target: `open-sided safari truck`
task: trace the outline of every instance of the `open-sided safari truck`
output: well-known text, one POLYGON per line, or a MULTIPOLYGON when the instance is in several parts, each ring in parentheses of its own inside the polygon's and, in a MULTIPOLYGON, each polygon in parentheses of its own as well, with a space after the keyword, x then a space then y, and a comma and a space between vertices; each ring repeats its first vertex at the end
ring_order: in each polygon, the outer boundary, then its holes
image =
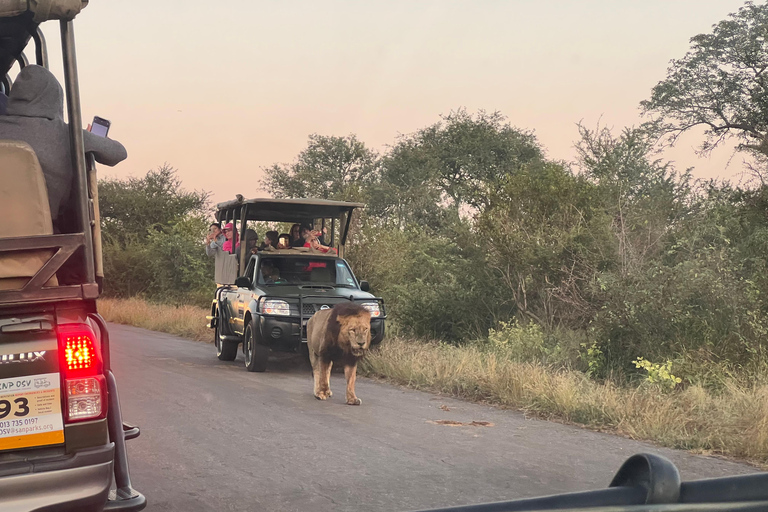
POLYGON ((24 141, 0 140, 0 210, 4 219, 0 226, 0 511, 63 510, 141 510, 146 504, 145 497, 131 488, 125 441, 139 435, 139 429, 122 423, 115 378, 110 368, 109 333, 96 305, 102 271, 95 166, 84 150, 72 19, 87 5, 87 0, 0 0, 0 89, 6 94, 14 87, 9 72, 16 63, 20 69, 29 64, 24 50, 29 46, 37 65, 48 67, 46 43, 39 26, 42 22, 59 22, 61 36, 72 165, 76 171, 70 207, 75 228, 70 233, 54 234, 44 176, 35 152, 24 141), (67 279, 62 279, 63 266, 67 266, 67 279))
POLYGON ((219 253, 216 258, 216 281, 219 285, 212 306, 209 326, 213 328, 217 355, 220 360, 232 361, 236 358, 238 345, 242 342, 246 368, 250 371, 265 371, 270 350, 299 351, 306 343, 306 323, 314 313, 344 301, 358 302, 371 312, 372 345, 380 343, 384 339, 386 317, 383 300, 370 294, 368 282, 358 280, 343 257, 354 209, 365 207, 359 203, 312 199, 250 199, 219 203, 217 217, 222 224, 232 222, 242 235, 252 222, 297 223, 327 230, 325 243, 334 248, 338 254, 324 253, 307 248, 301 248, 261 251, 252 255, 243 241, 237 251, 234 247, 227 253, 219 253))

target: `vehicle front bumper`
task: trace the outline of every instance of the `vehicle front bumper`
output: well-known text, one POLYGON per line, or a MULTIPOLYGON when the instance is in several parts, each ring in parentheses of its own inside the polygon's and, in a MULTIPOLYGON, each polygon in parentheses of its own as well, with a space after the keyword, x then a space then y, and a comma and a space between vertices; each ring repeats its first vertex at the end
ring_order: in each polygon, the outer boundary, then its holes
MULTIPOLYGON (((297 346, 301 341, 306 342, 306 334, 304 331, 306 324, 306 318, 303 327, 300 323, 300 318, 294 317, 259 316, 258 325, 259 334, 263 343, 269 346, 297 346)), ((371 344, 377 344, 383 340, 385 333, 385 319, 381 318, 371 319, 371 344)))
POLYGON ((101 510, 107 502, 113 472, 114 444, 110 443, 102 447, 81 451, 69 456, 45 460, 26 461, 0 465, 0 508, 5 512, 30 512, 40 510, 70 511, 101 510))

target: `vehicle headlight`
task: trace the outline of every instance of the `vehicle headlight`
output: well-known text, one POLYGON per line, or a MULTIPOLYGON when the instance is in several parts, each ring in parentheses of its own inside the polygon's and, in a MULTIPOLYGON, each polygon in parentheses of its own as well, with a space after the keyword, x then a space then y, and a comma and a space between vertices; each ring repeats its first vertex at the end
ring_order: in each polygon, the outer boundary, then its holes
POLYGON ((288 316, 290 315, 290 310, 289 305, 286 301, 267 299, 269 300, 261 299, 261 311, 266 314, 288 316))
POLYGON ((360 305, 370 312, 372 318, 376 318, 381 316, 381 311, 378 302, 365 302, 360 305))

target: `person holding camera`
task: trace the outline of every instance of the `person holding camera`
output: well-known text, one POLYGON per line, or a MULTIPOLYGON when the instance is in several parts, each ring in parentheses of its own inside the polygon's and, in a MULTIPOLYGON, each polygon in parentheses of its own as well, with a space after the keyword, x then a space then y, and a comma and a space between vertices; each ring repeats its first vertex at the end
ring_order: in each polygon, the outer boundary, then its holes
POLYGON ((336 249, 325 245, 322 243, 321 238, 324 233, 318 230, 314 230, 309 226, 302 227, 302 235, 305 241, 304 247, 308 247, 316 251, 324 253, 337 254, 336 249))
POLYGON ((206 255, 209 257, 214 257, 219 250, 222 250, 226 238, 222 232, 219 222, 213 222, 209 227, 208 233, 205 240, 206 245, 205 248, 206 255))

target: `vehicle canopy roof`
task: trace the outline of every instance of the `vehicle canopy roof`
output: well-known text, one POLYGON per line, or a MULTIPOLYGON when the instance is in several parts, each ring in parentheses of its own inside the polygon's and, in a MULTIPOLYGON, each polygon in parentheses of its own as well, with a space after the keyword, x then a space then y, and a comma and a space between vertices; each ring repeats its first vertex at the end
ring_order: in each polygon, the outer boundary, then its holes
POLYGON ((12 17, 27 13, 31 13, 34 17, 34 21, 37 23, 50 20, 71 20, 88 4, 88 0, 0 0, 0 17, 12 17))
POLYGON ((88 0, 0 0, 0 77, 4 77, 19 58, 31 37, 35 37, 37 33, 37 27, 41 22, 52 20, 72 20, 88 4, 88 0))
POLYGON ((233 216, 228 217, 229 219, 240 220, 243 207, 245 207, 245 220, 252 221, 291 222, 300 222, 320 218, 338 218, 343 214, 350 214, 354 209, 366 207, 363 203, 357 203, 310 198, 292 199, 256 198, 224 202, 217 205, 218 212, 217 216, 219 220, 223 219, 226 212, 232 212, 233 216))

